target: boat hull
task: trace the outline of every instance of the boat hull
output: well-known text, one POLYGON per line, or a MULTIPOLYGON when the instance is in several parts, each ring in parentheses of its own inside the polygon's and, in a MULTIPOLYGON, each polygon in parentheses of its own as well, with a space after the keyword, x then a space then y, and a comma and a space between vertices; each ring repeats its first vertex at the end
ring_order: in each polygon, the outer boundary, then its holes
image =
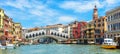
POLYGON ((6 46, 0 46, 0 49, 6 49, 6 46))
POLYGON ((118 47, 114 45, 103 45, 100 47, 107 49, 116 49, 118 47))

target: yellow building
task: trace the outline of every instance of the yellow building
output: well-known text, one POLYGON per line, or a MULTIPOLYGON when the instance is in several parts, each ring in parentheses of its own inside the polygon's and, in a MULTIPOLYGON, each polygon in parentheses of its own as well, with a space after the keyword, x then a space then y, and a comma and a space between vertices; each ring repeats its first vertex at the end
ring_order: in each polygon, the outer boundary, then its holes
POLYGON ((95 38, 104 38, 105 34, 106 31, 107 33, 107 27, 106 16, 103 16, 98 19, 92 21, 94 21, 95 30, 96 34, 95 32, 95 38))
POLYGON ((2 9, 0 9, 0 36, 4 35, 4 29, 3 28, 4 24, 3 24, 5 13, 4 15, 4 10, 2 9))
POLYGON ((14 23, 14 30, 13 35, 17 37, 15 38, 19 38, 18 39, 22 37, 22 27, 20 23, 14 23))
POLYGON ((3 9, 0 9, 0 36, 4 36, 9 37, 10 30, 10 26, 13 26, 9 24, 11 20, 6 14, 5 14, 3 9))
POLYGON ((93 21, 92 21, 88 23, 86 27, 86 37, 84 38, 87 38, 89 44, 89 42, 94 42, 95 40, 95 32, 94 28, 95 30, 94 23, 93 21))
POLYGON ((100 39, 105 37, 105 33, 107 30, 107 23, 106 18, 108 17, 104 16, 103 16, 99 18, 98 15, 97 9, 95 5, 93 15, 93 20, 89 22, 87 26, 86 35, 89 41, 92 42, 101 43, 101 40, 100 39))

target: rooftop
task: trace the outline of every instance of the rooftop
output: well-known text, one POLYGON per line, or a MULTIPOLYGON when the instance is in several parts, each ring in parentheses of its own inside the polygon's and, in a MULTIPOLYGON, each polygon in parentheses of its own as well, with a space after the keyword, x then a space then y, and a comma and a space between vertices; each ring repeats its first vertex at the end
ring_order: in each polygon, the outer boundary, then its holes
POLYGON ((106 11, 106 15, 107 14, 111 13, 117 10, 120 10, 120 6, 117 7, 110 10, 106 11))

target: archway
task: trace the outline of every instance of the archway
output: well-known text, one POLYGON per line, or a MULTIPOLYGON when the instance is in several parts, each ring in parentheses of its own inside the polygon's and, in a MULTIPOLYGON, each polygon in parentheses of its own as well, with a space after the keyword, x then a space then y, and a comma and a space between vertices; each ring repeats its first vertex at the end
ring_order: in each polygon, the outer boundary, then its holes
POLYGON ((45 37, 40 37, 38 40, 38 42, 44 44, 53 43, 57 43, 58 41, 58 39, 50 36, 43 36, 45 37))

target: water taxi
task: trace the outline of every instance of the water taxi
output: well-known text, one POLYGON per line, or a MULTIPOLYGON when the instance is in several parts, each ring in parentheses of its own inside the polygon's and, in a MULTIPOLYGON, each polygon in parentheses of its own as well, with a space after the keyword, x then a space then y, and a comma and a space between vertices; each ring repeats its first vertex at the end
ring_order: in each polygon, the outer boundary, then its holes
POLYGON ((113 39, 109 38, 105 38, 103 43, 101 47, 107 49, 116 49, 117 47, 117 43, 114 42, 113 39))
POLYGON ((6 46, 2 46, 0 42, 0 49, 6 49, 6 46))
POLYGON ((0 42, 0 49, 12 49, 10 48, 14 49, 15 48, 15 44, 9 43, 7 40, 5 44, 1 44, 0 42))
POLYGON ((13 44, 7 44, 6 47, 7 49, 11 48, 9 49, 13 48, 11 49, 15 48, 15 45, 13 44))

